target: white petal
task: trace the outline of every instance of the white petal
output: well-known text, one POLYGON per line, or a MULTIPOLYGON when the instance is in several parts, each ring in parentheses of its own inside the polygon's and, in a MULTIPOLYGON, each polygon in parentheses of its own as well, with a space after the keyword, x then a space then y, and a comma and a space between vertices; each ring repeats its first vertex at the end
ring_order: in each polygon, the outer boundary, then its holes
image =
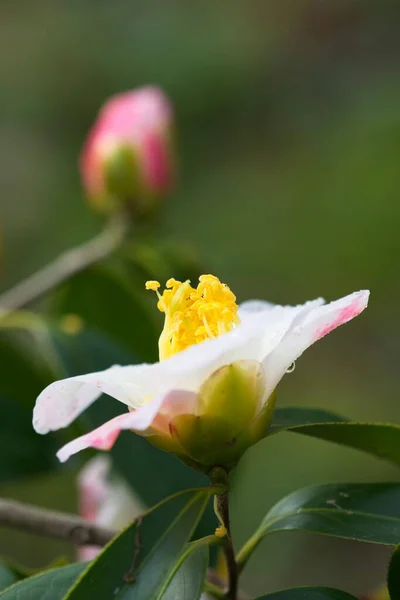
POLYGON ((324 301, 321 297, 315 300, 307 302, 303 305, 291 306, 276 306, 268 312, 264 313, 258 317, 259 326, 263 333, 263 337, 260 360, 263 361, 267 355, 271 353, 278 345, 293 325, 299 319, 301 315, 308 313, 312 309, 322 305, 324 301))
POLYGON ((97 399, 103 392, 131 407, 136 407, 143 403, 144 398, 143 391, 134 385, 135 380, 145 371, 149 369, 149 365, 139 365, 126 367, 114 366, 104 371, 90 374, 81 375, 52 383, 39 395, 34 409, 33 420, 33 426, 38 433, 44 434, 67 426, 71 423, 97 399))
POLYGON ((239 305, 238 310, 238 314, 240 319, 246 318, 249 314, 258 313, 263 311, 272 309, 275 305, 275 304, 262 300, 255 299, 253 300, 249 300, 244 302, 239 305))
POLYGON ((347 322, 362 312, 368 305, 369 291, 360 291, 323 306, 319 306, 314 303, 306 303, 293 320, 289 329, 277 347, 271 352, 267 354, 263 362, 268 388, 266 394, 267 398, 291 364, 311 345, 339 326, 347 322))

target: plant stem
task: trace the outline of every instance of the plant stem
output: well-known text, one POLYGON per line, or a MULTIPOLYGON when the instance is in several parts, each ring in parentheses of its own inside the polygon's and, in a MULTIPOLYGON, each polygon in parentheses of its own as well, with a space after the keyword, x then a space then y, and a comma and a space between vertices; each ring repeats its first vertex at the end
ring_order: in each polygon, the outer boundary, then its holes
POLYGON ((220 518, 227 532, 225 538, 224 549, 228 573, 228 589, 226 595, 227 600, 237 600, 238 590, 238 580, 239 574, 234 551, 231 534, 229 512, 229 496, 228 492, 226 492, 216 496, 216 502, 217 514, 220 518))
POLYGON ((0 311, 6 312, 18 309, 38 299, 72 276, 107 257, 124 242, 129 229, 129 217, 122 212, 113 216, 102 231, 89 241, 67 251, 52 262, 12 288, 0 296, 0 311))

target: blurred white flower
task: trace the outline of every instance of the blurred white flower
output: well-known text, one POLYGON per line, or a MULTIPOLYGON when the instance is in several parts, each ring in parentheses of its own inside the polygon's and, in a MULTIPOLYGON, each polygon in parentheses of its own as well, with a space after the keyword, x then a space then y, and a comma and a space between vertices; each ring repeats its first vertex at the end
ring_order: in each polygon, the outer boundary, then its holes
MULTIPOLYGON (((126 526, 145 510, 143 505, 124 481, 111 475, 112 462, 110 457, 106 455, 99 455, 89 461, 78 475, 79 512, 82 517, 96 524, 107 528, 119 530, 126 526)), ((95 546, 88 546, 78 549, 79 560, 92 560, 102 548, 95 546)))

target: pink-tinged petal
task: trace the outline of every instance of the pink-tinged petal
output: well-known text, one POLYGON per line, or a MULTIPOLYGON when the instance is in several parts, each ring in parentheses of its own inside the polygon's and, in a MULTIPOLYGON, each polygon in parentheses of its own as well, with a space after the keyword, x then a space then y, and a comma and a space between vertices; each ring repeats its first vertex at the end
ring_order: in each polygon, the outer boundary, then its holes
POLYGON ((176 416, 187 414, 196 414, 199 399, 197 394, 193 392, 185 390, 174 390, 174 391, 166 395, 158 413, 151 424, 151 427, 154 432, 163 433, 169 435, 170 431, 170 423, 176 416))
POLYGON ((341 299, 333 302, 326 306, 322 316, 316 318, 311 315, 308 316, 304 324, 305 326, 309 326, 310 322, 315 323, 314 338, 313 342, 317 341, 341 325, 346 323, 357 316, 367 307, 370 293, 368 290, 361 290, 341 299))
POLYGON ((289 367, 307 348, 337 327, 347 322, 362 312, 368 305, 369 291, 360 291, 328 304, 316 307, 309 303, 305 305, 306 309, 298 314, 292 323, 288 331, 279 344, 271 353, 267 355, 263 362, 268 387, 266 391, 266 398, 272 392, 289 367))
MULTIPOLYGON (((89 460, 80 472, 77 479, 80 516, 95 524, 111 529, 119 530, 127 525, 139 514, 146 509, 125 482, 112 474, 112 463, 110 455, 100 454, 89 460)), ((91 560, 97 556, 101 548, 94 546, 85 546, 77 549, 78 560, 91 560)))
POLYGON ((97 546, 83 546, 78 549, 78 560, 81 561, 90 561, 94 559, 99 553, 102 549, 101 547, 97 546))
POLYGON ((144 396, 138 386, 134 385, 136 377, 148 369, 148 365, 138 365, 125 367, 115 366, 101 372, 82 375, 51 383, 39 396, 34 409, 33 420, 33 426, 38 433, 44 434, 67 426, 71 423, 97 399, 103 392, 133 408, 141 404, 144 396))
POLYGON ((134 411, 117 416, 96 429, 68 443, 58 451, 57 456, 61 462, 65 462, 71 456, 84 449, 91 447, 100 450, 110 450, 116 441, 121 431, 126 430, 131 430, 141 432, 148 430, 155 423, 157 426, 157 420, 161 418, 162 425, 165 417, 171 418, 179 414, 184 414, 192 412, 196 395, 190 392, 186 392, 182 390, 174 390, 168 394, 155 398, 134 411))
POLYGON ((111 458, 106 455, 99 455, 88 461, 80 472, 77 479, 79 494, 79 514, 84 518, 92 522, 97 522, 99 512, 100 508, 105 501, 108 493, 110 484, 108 480, 111 470, 111 458))
POLYGON ((164 189, 169 189, 172 183, 173 177, 173 170, 171 167, 171 152, 167 145, 165 140, 161 139, 159 135, 152 133, 147 135, 143 141, 143 166, 146 179, 151 187, 158 193, 162 193, 164 189))

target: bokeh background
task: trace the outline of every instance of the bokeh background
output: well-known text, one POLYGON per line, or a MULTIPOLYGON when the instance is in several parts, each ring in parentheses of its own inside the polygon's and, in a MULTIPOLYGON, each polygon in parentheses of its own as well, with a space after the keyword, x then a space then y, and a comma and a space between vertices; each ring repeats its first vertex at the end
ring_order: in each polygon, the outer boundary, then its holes
MULTIPOLYGON (((115 1, 93 0, 49 1, 3 0, 0 7, 0 173, 1 285, 4 290, 73 245, 87 239, 101 229, 101 223, 84 202, 76 161, 84 138, 100 106, 110 94, 147 83, 158 83, 171 97, 176 108, 180 175, 177 190, 163 207, 151 240, 185 245, 201 264, 230 285, 240 300, 257 297, 293 304, 321 295, 330 300, 362 288, 371 288, 371 305, 366 313, 307 352, 278 388, 280 404, 323 406, 356 419, 400 422, 399 375, 398 263, 400 256, 400 4, 395 0, 229 0, 189 3, 182 0, 115 1)), ((370 481, 399 478, 394 468, 362 454, 291 434, 282 434, 249 450, 234 479, 233 520, 237 545, 248 536, 274 501, 299 486, 341 480, 370 481)), ((266 541, 251 561, 242 584, 254 593, 300 584, 335 585, 359 594, 385 578, 385 550, 298 534, 285 534, 266 541)), ((56 473, 1 485, 1 494, 73 511, 76 503, 73 466, 56 473)), ((41 566, 71 548, 3 530, 0 551, 32 566, 41 566)))

